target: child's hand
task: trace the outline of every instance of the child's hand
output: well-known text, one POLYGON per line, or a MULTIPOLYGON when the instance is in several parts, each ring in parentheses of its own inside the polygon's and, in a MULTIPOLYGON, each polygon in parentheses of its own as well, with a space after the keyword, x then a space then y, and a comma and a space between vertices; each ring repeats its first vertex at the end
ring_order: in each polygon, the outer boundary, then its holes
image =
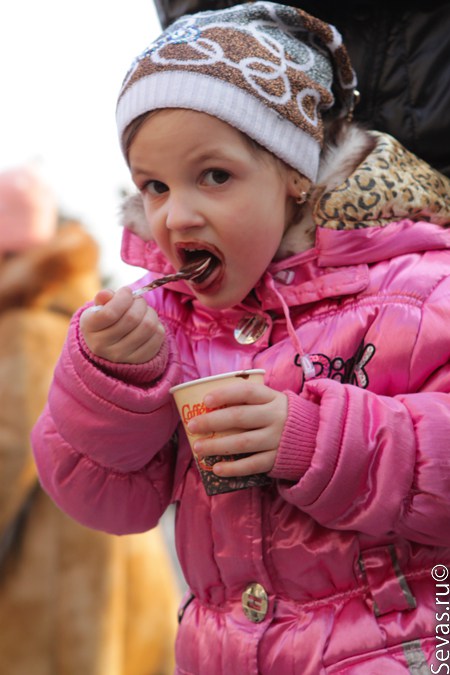
POLYGON ((214 465, 214 472, 222 477, 248 475, 256 473, 268 473, 273 467, 288 411, 288 400, 286 395, 261 384, 257 384, 241 380, 230 386, 219 388, 205 397, 204 402, 208 408, 221 408, 199 416, 189 422, 188 427, 189 431, 196 434, 208 434, 239 429, 239 431, 228 436, 197 440, 194 447, 196 453, 201 456, 239 454, 244 453, 250 456, 235 461, 219 462, 214 465))
POLYGON ((164 340, 164 329, 159 320, 157 313, 149 306, 143 298, 134 297, 129 288, 123 288, 114 293, 107 290, 100 291, 95 297, 96 305, 102 305, 101 311, 94 311, 90 308, 83 312, 80 321, 80 328, 86 343, 92 353, 111 362, 133 364, 145 363, 153 358, 158 352, 164 340))

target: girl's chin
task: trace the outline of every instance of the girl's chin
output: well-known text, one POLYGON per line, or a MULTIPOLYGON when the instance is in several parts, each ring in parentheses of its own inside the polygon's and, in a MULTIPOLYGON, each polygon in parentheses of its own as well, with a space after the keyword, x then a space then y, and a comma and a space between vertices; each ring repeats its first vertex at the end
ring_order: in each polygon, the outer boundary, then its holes
POLYGON ((191 287, 200 303, 206 307, 213 309, 220 310, 229 309, 241 303, 247 296, 251 290, 242 287, 242 285, 233 281, 225 271, 225 267, 221 266, 209 277, 201 285, 191 281, 191 287))
POLYGON ((206 307, 217 310, 224 310, 229 309, 241 303, 247 297, 247 293, 238 294, 235 289, 227 289, 226 287, 222 287, 213 292, 208 289, 208 292, 195 291, 195 294, 200 303, 206 307))

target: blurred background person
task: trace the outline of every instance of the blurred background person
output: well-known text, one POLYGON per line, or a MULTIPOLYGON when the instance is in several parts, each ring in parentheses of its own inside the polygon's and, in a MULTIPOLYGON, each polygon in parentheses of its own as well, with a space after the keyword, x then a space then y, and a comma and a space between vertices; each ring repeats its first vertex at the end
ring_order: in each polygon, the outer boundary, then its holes
POLYGON ((1 675, 162 675, 173 672, 173 652, 179 589, 165 541, 159 529, 146 534, 118 538, 84 528, 58 510, 39 486, 29 443, 29 434, 46 400, 47 392, 72 313, 98 291, 98 246, 80 223, 60 218, 54 196, 33 167, 24 166, 0 172, 0 669, 1 675))
MULTIPOLYGON (((352 64, 357 74, 360 99, 353 116, 368 128, 390 133, 407 148, 446 175, 450 176, 450 42, 450 2, 445 0, 355 0, 292 0, 286 3, 300 8, 337 27, 348 50, 352 64)), ((153 0, 163 29, 183 14, 217 9, 239 4, 241 0, 153 0)))

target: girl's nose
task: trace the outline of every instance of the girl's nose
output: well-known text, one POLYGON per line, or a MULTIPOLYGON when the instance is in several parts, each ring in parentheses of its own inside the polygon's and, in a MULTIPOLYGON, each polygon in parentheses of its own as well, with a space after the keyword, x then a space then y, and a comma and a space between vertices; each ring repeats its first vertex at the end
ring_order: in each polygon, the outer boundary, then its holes
POLYGON ((192 199, 185 195, 177 195, 171 194, 167 206, 167 210, 166 225, 168 229, 175 230, 183 230, 195 227, 201 227, 204 223, 204 219, 192 199))

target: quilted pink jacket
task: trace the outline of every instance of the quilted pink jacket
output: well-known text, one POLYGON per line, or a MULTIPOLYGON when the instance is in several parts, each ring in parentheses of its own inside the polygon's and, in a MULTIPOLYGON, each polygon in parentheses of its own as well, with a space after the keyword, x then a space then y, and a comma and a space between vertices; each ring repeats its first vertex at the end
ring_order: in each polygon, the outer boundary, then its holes
MULTIPOLYGON (((211 311, 197 304, 182 282, 147 295, 167 327, 167 345, 148 367, 116 366, 92 358, 80 339, 77 313, 55 373, 48 404, 33 432, 33 445, 42 485, 62 509, 87 526, 119 534, 143 531, 155 526, 169 504, 175 502, 177 551, 190 590, 181 609, 176 652, 178 674, 237 675, 320 675, 326 673, 353 675, 427 673, 443 664, 434 655, 447 638, 436 628, 437 598, 449 591, 433 579, 432 570, 442 580, 450 560, 450 231, 441 225, 450 222, 446 180, 427 173, 425 190, 410 190, 412 177, 400 196, 388 187, 386 155, 392 142, 382 137, 372 158, 345 185, 322 199, 315 215, 319 224, 315 248, 272 265, 257 287, 253 298, 225 312, 211 311), (265 368, 267 385, 289 394, 289 414, 269 486, 208 497, 203 488, 169 391, 170 386, 196 377, 247 368, 265 368), (262 335, 250 344, 238 344, 233 333, 242 320, 258 322, 262 335), (316 377, 304 381, 298 348, 310 356, 316 377), (344 206, 355 190, 367 200, 347 217, 344 206), (367 194, 361 192, 362 178, 373 185, 367 194), (403 217, 406 209, 415 213, 414 219, 403 217), (382 196, 373 209, 374 193, 382 196)), ((168 269, 156 247, 125 231, 123 251, 125 259, 158 273, 168 269)))

